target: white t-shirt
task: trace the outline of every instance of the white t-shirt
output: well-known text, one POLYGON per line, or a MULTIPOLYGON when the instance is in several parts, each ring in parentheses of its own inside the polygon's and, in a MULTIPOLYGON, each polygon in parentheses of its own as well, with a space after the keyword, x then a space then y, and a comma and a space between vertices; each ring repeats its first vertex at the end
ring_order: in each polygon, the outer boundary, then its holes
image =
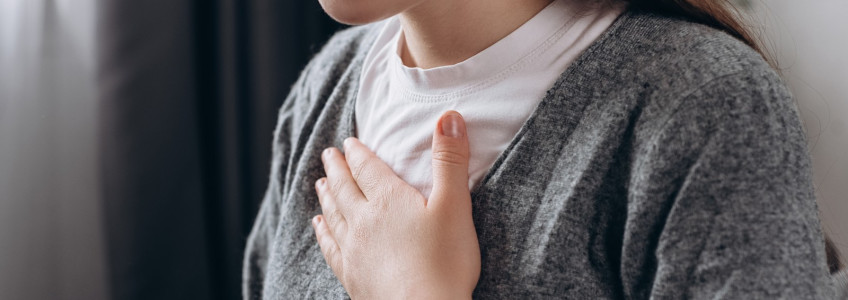
POLYGON ((609 27, 623 10, 622 6, 593 8, 589 9, 578 5, 583 1, 555 0, 523 25, 496 43, 470 58, 457 64, 429 69, 410 68, 403 65, 399 52, 404 43, 403 31, 397 16, 389 19, 366 57, 355 107, 357 137, 383 160, 403 179, 429 197, 432 186, 431 150, 432 136, 438 119, 446 110, 455 110, 462 114, 466 122, 471 153, 469 168, 469 188, 473 189, 482 179, 544 97, 547 91, 574 60, 609 27))

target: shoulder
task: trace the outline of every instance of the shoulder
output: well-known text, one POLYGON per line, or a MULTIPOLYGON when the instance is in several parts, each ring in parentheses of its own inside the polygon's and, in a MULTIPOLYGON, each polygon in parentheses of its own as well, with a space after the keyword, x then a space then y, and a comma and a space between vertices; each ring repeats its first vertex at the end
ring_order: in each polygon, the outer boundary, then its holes
POLYGON ((588 97, 601 97, 618 102, 623 105, 636 105, 640 107, 655 105, 669 109, 681 105, 688 96, 702 89, 715 87, 753 93, 779 90, 780 98, 790 98, 779 75, 760 54, 743 42, 720 30, 701 24, 682 19, 631 8, 624 12, 596 42, 588 48, 560 78, 553 92, 588 97), (569 82, 580 82, 579 87, 569 82), (714 84, 720 81, 724 84, 714 84))
POLYGON ((350 68, 355 68, 367 54, 372 44, 382 28, 383 21, 365 25, 355 26, 344 29, 337 32, 331 37, 317 54, 312 58, 304 71, 305 80, 316 79, 323 83, 332 83, 332 78, 337 78, 346 70, 350 68))
MULTIPOLYGON (((767 85, 783 85, 782 80, 761 55, 743 42, 720 30, 686 20, 631 8, 624 12, 599 40, 588 49, 584 55, 575 62, 576 67, 571 74, 563 74, 572 77, 576 76, 585 81, 595 82, 603 89, 625 91, 629 93, 662 95, 665 101, 676 101, 695 90, 716 80, 738 78, 754 78, 764 84, 756 84, 743 88, 754 88, 767 85)), ((663 103, 670 106, 675 103, 663 103)))
POLYGON ((632 127, 629 131, 638 150, 647 153, 655 153, 653 149, 671 149, 660 145, 685 145, 686 153, 680 157, 695 157, 708 141, 735 146, 737 151, 748 151, 756 147, 762 148, 769 146, 775 158, 784 150, 795 156, 798 168, 807 169, 805 135, 794 99, 778 74, 759 53, 741 41, 720 30, 685 20, 632 9, 625 12, 595 44, 575 63, 575 67, 560 79, 561 87, 554 92, 562 93, 562 97, 591 97, 592 108, 600 113, 615 112, 632 127))
POLYGON ((614 30, 609 42, 619 44, 610 50, 616 54, 627 59, 626 66, 637 70, 645 76, 661 81, 662 78, 673 78, 687 80, 690 85, 706 82, 712 79, 742 72, 753 74, 771 75, 778 78, 770 66, 760 54, 740 40, 720 30, 690 21, 632 9, 625 14, 618 30, 614 30))
POLYGON ((367 54, 383 23, 382 21, 364 25, 350 27, 336 32, 309 61, 300 74, 298 80, 294 83, 289 97, 296 96, 300 98, 311 95, 315 97, 332 91, 340 82, 344 74, 360 67, 361 61, 367 54))
POLYGON ((377 22, 366 25, 350 27, 335 33, 311 59, 301 72, 297 80, 291 87, 289 94, 282 104, 278 111, 277 132, 275 137, 288 136, 293 139, 297 137, 302 128, 307 128, 314 125, 316 112, 322 111, 328 101, 335 92, 341 98, 355 97, 355 84, 363 61, 382 26, 383 22, 377 22))
POLYGON ((292 87, 287 99, 280 110, 281 114, 289 113, 290 114, 299 115, 308 110, 322 105, 333 92, 344 86, 349 86, 352 79, 358 78, 358 71, 371 46, 382 27, 383 21, 370 24, 346 28, 335 33, 312 58, 301 72, 298 79, 292 87))
POLYGON ((689 122, 717 123, 724 119, 741 116, 765 120, 767 115, 778 115, 792 127, 800 127, 800 122, 794 119, 797 112, 794 100, 779 75, 760 54, 743 42, 720 30, 704 25, 677 18, 632 9, 625 12, 603 37, 591 48, 587 58, 573 75, 592 78, 604 91, 596 91, 593 95, 603 95, 608 99, 616 99, 619 103, 639 110, 641 117, 639 122, 648 128, 659 129, 671 118, 682 113, 693 118, 689 122))

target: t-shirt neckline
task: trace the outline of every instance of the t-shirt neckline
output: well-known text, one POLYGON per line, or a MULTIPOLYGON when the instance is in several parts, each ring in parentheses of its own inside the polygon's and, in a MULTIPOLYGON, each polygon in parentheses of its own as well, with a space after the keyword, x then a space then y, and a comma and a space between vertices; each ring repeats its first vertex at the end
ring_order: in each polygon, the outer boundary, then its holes
POLYGON ((404 66, 399 55, 403 45, 403 33, 397 16, 386 26, 395 26, 396 33, 392 41, 395 50, 390 54, 388 66, 396 85, 411 94, 445 96, 456 93, 464 93, 485 87, 507 77, 511 73, 519 69, 530 60, 553 45, 576 17, 575 10, 567 5, 567 1, 555 0, 514 31, 479 53, 457 64, 427 69, 404 66))

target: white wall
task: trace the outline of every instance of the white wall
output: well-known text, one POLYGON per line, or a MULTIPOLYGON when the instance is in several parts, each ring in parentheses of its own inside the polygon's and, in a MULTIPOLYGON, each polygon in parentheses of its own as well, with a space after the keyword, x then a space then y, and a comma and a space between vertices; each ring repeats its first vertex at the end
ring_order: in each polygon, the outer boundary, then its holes
POLYGON ((96 134, 94 26, 95 0, 0 0, 0 299, 105 299, 108 295, 105 270, 103 241, 96 169, 97 149, 96 134))
POLYGON ((793 91, 802 109, 813 150, 815 165, 815 174, 819 191, 819 206, 825 228, 836 242, 844 256, 848 256, 848 50, 848 0, 753 0, 752 8, 767 43, 777 57, 784 76, 793 91))

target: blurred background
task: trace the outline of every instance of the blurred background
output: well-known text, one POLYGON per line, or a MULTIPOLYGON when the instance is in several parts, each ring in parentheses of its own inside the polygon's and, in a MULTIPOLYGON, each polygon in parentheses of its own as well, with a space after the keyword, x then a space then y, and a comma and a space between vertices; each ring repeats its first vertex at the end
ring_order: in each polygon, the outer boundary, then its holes
MULTIPOLYGON (((0 0, 0 299, 239 299, 242 249, 268 180, 272 133, 278 108, 303 66, 333 32, 342 28, 323 14, 317 1, 231 0, 0 0)), ((848 47, 848 0, 739 0, 739 4, 776 57, 783 74, 801 105, 814 154, 823 225, 844 253, 848 253, 848 57, 843 53, 848 47)))

